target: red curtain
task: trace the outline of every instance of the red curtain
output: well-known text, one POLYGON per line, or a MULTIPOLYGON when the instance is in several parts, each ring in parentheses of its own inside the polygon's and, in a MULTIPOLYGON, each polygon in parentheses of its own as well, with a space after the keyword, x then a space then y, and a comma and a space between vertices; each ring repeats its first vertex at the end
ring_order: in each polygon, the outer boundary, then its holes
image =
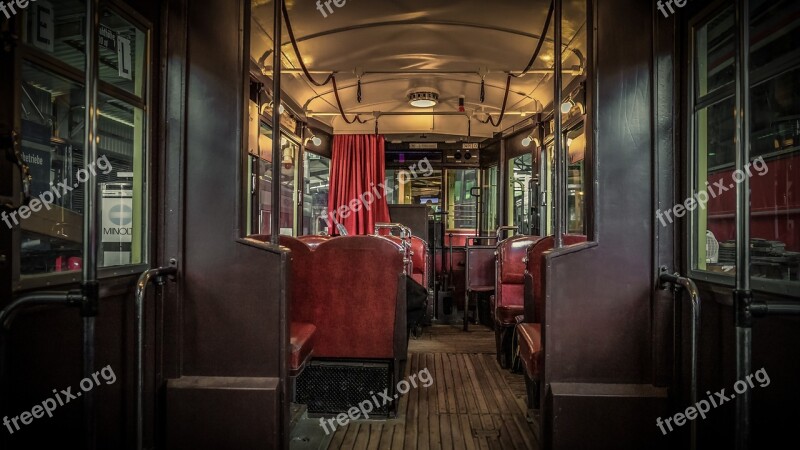
POLYGON ((351 235, 373 234, 375 222, 389 222, 389 216, 386 198, 384 141, 384 137, 379 135, 335 135, 333 140, 328 207, 328 215, 326 219, 330 235, 339 234, 336 228, 337 224, 342 224, 351 235))

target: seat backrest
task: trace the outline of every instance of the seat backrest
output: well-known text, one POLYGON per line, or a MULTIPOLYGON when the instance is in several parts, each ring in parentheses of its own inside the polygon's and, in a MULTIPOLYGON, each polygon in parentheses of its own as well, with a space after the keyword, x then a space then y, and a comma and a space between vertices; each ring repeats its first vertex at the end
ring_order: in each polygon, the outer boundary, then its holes
POLYGON ((526 258, 529 248, 541 240, 541 236, 516 235, 500 242, 497 248, 496 262, 497 268, 495 295, 496 296, 495 307, 508 306, 522 306, 524 302, 524 276, 526 268, 526 258))
POLYGON ((425 287, 428 288, 428 278, 430 261, 428 247, 427 243, 422 239, 416 236, 412 236, 411 241, 412 261, 413 267, 412 278, 425 287))
POLYGON ((315 356, 329 358, 395 358, 400 344, 405 342, 405 283, 400 283, 403 272, 403 258, 402 247, 389 239, 378 236, 345 236, 323 242, 313 251, 314 269, 309 285, 309 294, 305 301, 313 304, 314 316, 311 321, 317 328, 316 341, 314 350, 315 356))
MULTIPOLYGON (((531 275, 532 287, 532 299, 525 299, 526 309, 532 301, 534 320, 536 322, 541 322, 544 310, 543 269, 543 257, 544 253, 554 248, 554 238, 552 235, 543 238, 529 248, 527 255, 527 262, 526 266, 527 272, 531 275)), ((571 245, 581 243, 586 241, 586 236, 580 235, 563 235, 563 241, 564 245, 571 245)))
POLYGON ((466 282, 466 288, 470 289, 483 286, 495 286, 495 255, 496 247, 492 246, 468 246, 466 249, 466 282))
POLYGON ((322 243, 335 238, 334 236, 318 235, 306 235, 300 236, 296 239, 306 244, 310 249, 315 249, 322 243))
POLYGON ((466 241, 467 237, 476 236, 476 229, 449 229, 445 231, 445 235, 444 239, 445 249, 451 245, 451 242, 454 247, 463 247, 466 245, 466 241))
MULTIPOLYGON (((313 323, 314 313, 310 303, 306 301, 309 295, 309 291, 308 287, 311 280, 311 276, 317 270, 314 266, 315 262, 313 256, 313 248, 300 238, 295 238, 290 236, 280 235, 279 240, 280 245, 290 250, 291 268, 292 268, 290 276, 291 284, 291 320, 294 322, 300 322, 313 323)), ((250 235, 249 238, 265 242, 271 242, 271 236, 267 235, 250 235)))

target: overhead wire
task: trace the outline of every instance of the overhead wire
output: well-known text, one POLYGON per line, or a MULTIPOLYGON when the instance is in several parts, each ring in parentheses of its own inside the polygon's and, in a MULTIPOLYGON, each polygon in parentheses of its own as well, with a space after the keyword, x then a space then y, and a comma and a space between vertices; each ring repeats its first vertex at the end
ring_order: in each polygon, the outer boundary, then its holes
POLYGON ((294 35, 285 1, 282 6, 282 12, 286 26, 287 32, 289 35, 290 41, 301 68, 309 82, 318 87, 323 87, 332 82, 336 101, 340 114, 347 124, 351 124, 357 122, 361 124, 368 122, 360 118, 358 113, 353 119, 349 119, 345 113, 340 98, 336 81, 335 73, 331 72, 323 82, 319 82, 314 79, 304 62, 294 35))
MULTIPOLYGON (((548 32, 554 11, 555 1, 553 0, 550 4, 549 10, 545 21, 543 31, 532 56, 526 67, 521 73, 517 75, 509 73, 507 77, 505 92, 500 114, 496 123, 491 114, 487 114, 487 119, 479 121, 485 124, 490 124, 495 127, 498 127, 503 121, 506 110, 512 77, 517 78, 524 77, 533 66, 540 53, 543 43, 548 32)), ((483 90, 480 96, 483 97, 483 90)))

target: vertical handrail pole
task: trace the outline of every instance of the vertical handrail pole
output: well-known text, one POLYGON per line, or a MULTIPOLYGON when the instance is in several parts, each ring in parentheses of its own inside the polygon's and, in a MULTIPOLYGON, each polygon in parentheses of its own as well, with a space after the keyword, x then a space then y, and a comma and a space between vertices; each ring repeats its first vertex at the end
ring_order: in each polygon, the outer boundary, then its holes
POLYGON ((135 304, 135 349, 136 371, 136 450, 143 450, 144 428, 144 344, 145 339, 144 320, 145 311, 144 304, 146 290, 151 281, 160 282, 161 277, 177 274, 177 267, 174 266, 175 261, 171 260, 172 266, 146 270, 139 278, 136 285, 135 304))
POLYGON ((271 199, 272 203, 271 228, 271 240, 273 244, 279 245, 280 225, 281 179, 281 138, 280 119, 281 93, 282 17, 283 0, 274 0, 273 61, 272 124, 272 186, 271 199))
MULTIPOLYGON (((677 293, 680 287, 685 289, 690 298, 692 319, 690 335, 690 403, 694 405, 697 401, 698 373, 698 353, 699 333, 701 322, 701 302, 698 288, 691 278, 682 277, 678 274, 671 274, 665 271, 660 274, 660 281, 663 283, 669 283, 674 286, 677 293)), ((691 438, 690 449, 695 450, 697 442, 697 421, 692 421, 690 427, 691 438)), ((675 317, 675 330, 681 329, 679 322, 680 318, 677 314, 675 317)), ((679 345, 676 334, 676 340, 674 345, 679 345)), ((682 300, 679 295, 678 301, 682 300)), ((678 309, 677 303, 674 308, 678 309)), ((673 363, 678 364, 677 360, 673 363)))
POLYGON ((564 223, 562 210, 565 206, 565 178, 566 171, 564 155, 562 149, 562 134, 563 124, 560 110, 562 101, 562 0, 554 0, 554 49, 555 53, 554 76, 553 118, 554 122, 554 154, 555 162, 553 196, 555 210, 553 231, 554 235, 554 248, 561 248, 563 244, 564 223))
MULTIPOLYGON (((752 339, 752 315, 750 309, 752 294, 750 286, 750 189, 748 177, 744 177, 736 186, 737 213, 736 218, 736 273, 734 297, 734 308, 736 332, 736 378, 742 380, 751 373, 752 339)), ((737 72, 735 101, 736 105, 736 168, 742 170, 749 162, 750 127, 749 72, 749 2, 745 0, 736 0, 736 68, 737 72)), ((747 390, 736 397, 735 449, 740 450, 750 449, 750 419, 751 391, 747 390)))
MULTIPOLYGON (((99 298, 99 285, 97 280, 99 215, 97 211, 99 202, 99 193, 96 177, 90 177, 84 185, 83 230, 83 255, 81 288, 84 298, 81 312, 83 319, 82 335, 83 355, 83 376, 90 379, 95 367, 95 327, 99 298)), ((97 139, 97 119, 98 47, 96 38, 99 25, 99 9, 98 0, 86 0, 85 60, 86 60, 85 82, 84 165, 93 164, 98 158, 97 139)), ((83 393, 83 413, 85 449, 92 450, 96 447, 96 412, 94 391, 90 390, 83 393)))

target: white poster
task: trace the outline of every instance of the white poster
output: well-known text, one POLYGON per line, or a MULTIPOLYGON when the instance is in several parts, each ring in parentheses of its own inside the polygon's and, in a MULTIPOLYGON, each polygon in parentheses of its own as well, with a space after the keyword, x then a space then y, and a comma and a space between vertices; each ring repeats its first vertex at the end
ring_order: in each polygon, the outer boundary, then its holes
POLYGON ((132 57, 130 40, 118 34, 117 39, 118 69, 119 77, 130 80, 132 80, 132 57))
POLYGON ((132 186, 127 183, 101 183, 102 201, 101 209, 102 221, 102 252, 103 256, 102 265, 106 267, 111 266, 130 264, 132 247, 133 217, 132 186))

